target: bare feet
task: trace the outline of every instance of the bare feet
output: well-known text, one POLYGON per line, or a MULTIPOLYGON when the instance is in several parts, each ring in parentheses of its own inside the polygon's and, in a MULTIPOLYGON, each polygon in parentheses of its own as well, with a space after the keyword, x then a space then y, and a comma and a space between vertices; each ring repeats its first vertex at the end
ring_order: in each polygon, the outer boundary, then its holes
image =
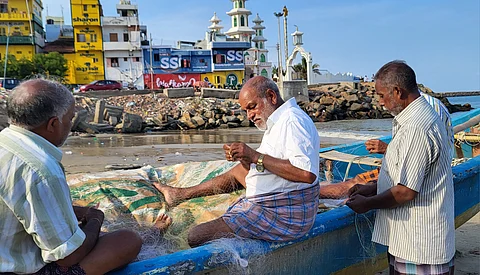
POLYGON ((155 221, 154 226, 156 228, 163 234, 168 228, 172 223, 172 218, 169 216, 163 213, 159 215, 155 221))
POLYGON ((173 207, 181 203, 181 199, 178 198, 178 197, 180 193, 178 189, 167 185, 156 182, 153 182, 154 187, 163 194, 163 195, 168 206, 169 207, 173 207))

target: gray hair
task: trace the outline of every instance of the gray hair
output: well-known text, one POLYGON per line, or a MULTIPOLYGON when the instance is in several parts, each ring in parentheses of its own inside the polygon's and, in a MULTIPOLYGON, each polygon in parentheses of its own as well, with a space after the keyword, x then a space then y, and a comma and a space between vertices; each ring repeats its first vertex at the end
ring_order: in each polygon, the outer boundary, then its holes
POLYGON ((46 122, 53 117, 57 117, 61 120, 75 100, 71 92, 66 87, 59 83, 54 81, 43 79, 32 79, 21 83, 21 84, 13 89, 7 101, 7 113, 11 124, 30 130, 34 129, 46 122))
POLYGON ((261 76, 256 76, 248 81, 245 86, 252 87, 257 91, 260 98, 265 98, 266 96, 266 91, 269 89, 274 91, 279 98, 281 98, 280 93, 278 87, 274 81, 265 77, 261 76))
POLYGON ((414 92, 418 91, 418 89, 415 72, 411 67, 407 65, 405 61, 399 60, 395 60, 390 62, 389 62, 380 68, 374 77, 376 82, 381 82, 385 86, 390 88, 395 87, 401 88, 409 92, 414 92))

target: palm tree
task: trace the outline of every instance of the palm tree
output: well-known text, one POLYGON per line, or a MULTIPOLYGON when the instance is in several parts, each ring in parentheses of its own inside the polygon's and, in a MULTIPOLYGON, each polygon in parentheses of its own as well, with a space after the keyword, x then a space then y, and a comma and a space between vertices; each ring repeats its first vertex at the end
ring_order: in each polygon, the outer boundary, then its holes
MULTIPOLYGON (((301 79, 307 80, 307 62, 305 58, 303 57, 302 56, 302 61, 292 67, 294 71, 300 75, 301 79)), ((319 69, 320 67, 320 65, 316 63, 312 65, 312 69, 314 73, 321 74, 319 69)))

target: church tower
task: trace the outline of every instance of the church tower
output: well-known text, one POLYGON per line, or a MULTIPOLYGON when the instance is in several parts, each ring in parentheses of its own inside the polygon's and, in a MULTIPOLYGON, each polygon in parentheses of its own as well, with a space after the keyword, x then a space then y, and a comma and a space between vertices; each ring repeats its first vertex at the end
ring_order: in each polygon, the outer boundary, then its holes
POLYGON ((245 8, 245 2, 248 0, 230 0, 233 4, 233 9, 226 13, 231 17, 232 23, 232 27, 225 33, 231 37, 239 39, 239 41, 244 42, 251 42, 252 36, 255 32, 252 28, 249 27, 249 22, 248 17, 252 14, 249 10, 245 8))

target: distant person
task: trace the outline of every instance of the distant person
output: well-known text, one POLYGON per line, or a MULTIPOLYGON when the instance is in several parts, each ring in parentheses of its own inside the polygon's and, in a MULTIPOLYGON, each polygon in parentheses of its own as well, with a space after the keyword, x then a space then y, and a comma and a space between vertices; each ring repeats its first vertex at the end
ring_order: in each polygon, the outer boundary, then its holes
MULTIPOLYGON (((320 183, 322 187, 320 191, 320 198, 324 198, 339 199, 347 196, 348 190, 357 184, 372 184, 377 181, 380 169, 376 169, 359 174, 353 178, 343 182, 330 184, 325 182, 320 183)), ((454 138, 453 127, 451 121, 451 117, 446 106, 438 99, 419 91, 420 93, 427 101, 439 116, 447 131, 447 135, 449 138, 449 149, 453 158, 454 142, 454 138)), ((373 154, 385 154, 388 144, 378 139, 372 139, 365 142, 366 149, 373 154)))
POLYGON ((454 191, 451 164, 450 140, 444 123, 419 92, 414 71, 404 61, 393 61, 384 65, 375 76, 375 88, 380 98, 380 102, 394 117, 392 138, 384 157, 377 183, 369 185, 356 185, 349 191, 350 195, 347 205, 357 213, 363 213, 373 209, 377 209, 372 241, 388 247, 388 258, 390 266, 390 274, 454 274, 455 235, 454 212, 454 191))
POLYGON ((281 97, 277 86, 273 81, 261 76, 256 76, 245 83, 239 95, 239 101, 249 120, 253 121, 260 130, 265 131, 259 148, 255 150, 241 142, 237 142, 223 145, 227 161, 240 161, 237 165, 227 172, 201 184, 187 188, 175 188, 156 182, 155 187, 163 194, 168 205, 174 206, 188 199, 233 191, 242 188, 246 188, 246 197, 240 199, 231 206, 222 217, 196 226, 189 231, 188 242, 193 247, 215 239, 236 235, 241 237, 271 241, 290 241, 304 236, 312 227, 317 211, 319 190, 318 179, 320 141, 317 130, 310 117, 298 107, 294 98, 284 102, 281 97))
POLYGON ((7 112, 11 123, 9 127, 0 132, 0 218, 0 273, 73 274, 102 274, 127 264, 136 258, 142 245, 142 240, 135 232, 124 230, 118 231, 98 236, 105 216, 102 211, 89 207, 73 207, 61 160, 62 152, 57 148, 63 145, 70 132, 75 111, 75 101, 71 92, 58 82, 36 79, 24 82, 13 90, 7 102, 7 112))
POLYGON ((371 82, 375 82, 375 78, 374 74, 372 74, 371 81, 371 82))

